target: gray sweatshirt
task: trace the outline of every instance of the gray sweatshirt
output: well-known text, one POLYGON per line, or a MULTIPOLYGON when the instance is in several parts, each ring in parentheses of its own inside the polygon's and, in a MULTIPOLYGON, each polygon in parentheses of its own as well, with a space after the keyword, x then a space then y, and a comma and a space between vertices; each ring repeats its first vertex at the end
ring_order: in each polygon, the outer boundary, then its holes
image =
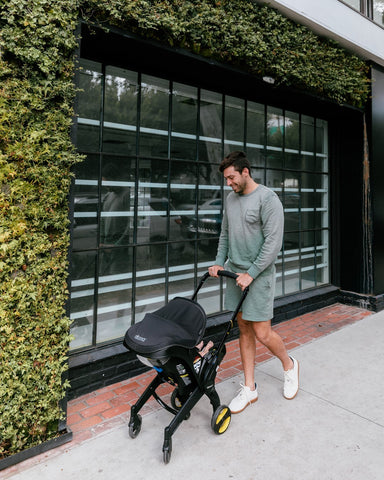
POLYGON ((284 215, 282 205, 276 193, 263 185, 259 184, 255 190, 248 194, 238 194, 234 192, 229 193, 226 199, 221 232, 215 264, 223 266, 228 259, 228 267, 231 271, 242 273, 246 272, 254 279, 274 265, 277 256, 281 248, 284 228, 284 215))

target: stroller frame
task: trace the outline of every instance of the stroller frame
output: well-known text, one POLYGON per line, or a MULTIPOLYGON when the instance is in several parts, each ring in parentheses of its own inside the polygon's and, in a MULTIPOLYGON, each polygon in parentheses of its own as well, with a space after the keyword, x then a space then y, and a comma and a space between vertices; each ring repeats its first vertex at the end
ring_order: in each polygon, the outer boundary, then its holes
MULTIPOLYGON (((138 400, 132 407, 128 427, 130 438, 136 438, 141 430, 142 418, 139 412, 151 396, 165 409, 175 416, 164 430, 163 457, 164 463, 169 463, 172 451, 172 436, 183 421, 189 418, 192 409, 204 395, 208 397, 213 409, 213 415, 211 421, 211 427, 215 434, 223 434, 227 429, 231 419, 230 409, 225 405, 220 405, 220 399, 215 387, 215 380, 218 367, 226 352, 225 341, 233 326, 235 319, 248 292, 248 286, 243 292, 239 303, 233 312, 221 340, 217 346, 213 346, 206 355, 200 356, 196 347, 190 348, 179 346, 171 347, 171 355, 163 365, 161 359, 153 361, 153 366, 157 372, 157 375, 148 386, 138 400), (164 402, 155 391, 163 382, 175 386, 171 399, 172 408, 164 402)), ((191 300, 195 301, 198 293, 206 280, 210 276, 208 272, 202 276, 191 300)), ((225 270, 221 270, 217 273, 221 276, 236 279, 238 275, 225 270)), ((124 342, 125 346, 130 350, 135 350, 124 342)), ((139 355, 143 353, 134 352, 139 355)))

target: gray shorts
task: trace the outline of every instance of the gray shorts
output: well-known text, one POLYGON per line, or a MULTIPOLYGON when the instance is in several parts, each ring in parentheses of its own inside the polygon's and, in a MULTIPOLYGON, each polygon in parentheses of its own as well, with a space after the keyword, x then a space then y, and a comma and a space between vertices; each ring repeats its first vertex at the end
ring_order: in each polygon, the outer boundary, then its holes
MULTIPOLYGON (((242 313, 242 318, 245 320, 258 322, 271 320, 273 316, 275 285, 275 267, 269 269, 261 274, 250 284, 248 294, 244 301, 240 310, 242 313)), ((226 310, 234 311, 241 299, 242 291, 236 284, 235 280, 226 277, 226 288, 224 305, 226 310)))

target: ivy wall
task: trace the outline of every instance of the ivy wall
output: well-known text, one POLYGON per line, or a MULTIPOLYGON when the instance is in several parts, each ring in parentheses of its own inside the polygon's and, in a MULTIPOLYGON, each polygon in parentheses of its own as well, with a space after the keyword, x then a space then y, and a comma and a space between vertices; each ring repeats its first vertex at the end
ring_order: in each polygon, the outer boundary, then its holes
POLYGON ((62 379, 66 366, 70 325, 66 313, 69 233, 68 228, 68 202, 72 165, 81 160, 71 144, 70 131, 73 118, 74 84, 74 54, 77 46, 76 29, 79 18, 97 25, 113 25, 172 46, 180 47, 248 71, 258 77, 269 75, 276 79, 276 85, 292 86, 337 102, 363 107, 369 95, 368 69, 364 62, 342 49, 336 43, 319 38, 304 27, 297 25, 269 7, 250 1, 213 1, 77 0, 8 0, 0 5, 0 439, 0 458, 40 443, 57 435, 58 420, 62 417, 59 402, 68 386, 62 379))

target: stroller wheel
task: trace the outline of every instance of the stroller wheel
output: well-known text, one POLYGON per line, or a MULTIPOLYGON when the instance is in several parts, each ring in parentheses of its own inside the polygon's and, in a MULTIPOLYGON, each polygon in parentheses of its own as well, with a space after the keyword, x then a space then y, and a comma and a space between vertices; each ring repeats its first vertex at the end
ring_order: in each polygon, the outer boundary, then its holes
POLYGON ((172 438, 170 438, 164 442, 163 449, 163 460, 165 464, 168 464, 171 458, 172 448, 172 438))
POLYGON ((141 415, 137 414, 133 419, 132 417, 129 423, 129 433, 130 437, 134 439, 135 438, 139 435, 140 431, 141 431, 142 419, 141 415))
POLYGON ((215 411, 212 417, 211 423, 211 427, 215 434, 219 435, 224 433, 227 429, 230 423, 231 419, 231 412, 229 408, 224 405, 220 405, 215 411))

